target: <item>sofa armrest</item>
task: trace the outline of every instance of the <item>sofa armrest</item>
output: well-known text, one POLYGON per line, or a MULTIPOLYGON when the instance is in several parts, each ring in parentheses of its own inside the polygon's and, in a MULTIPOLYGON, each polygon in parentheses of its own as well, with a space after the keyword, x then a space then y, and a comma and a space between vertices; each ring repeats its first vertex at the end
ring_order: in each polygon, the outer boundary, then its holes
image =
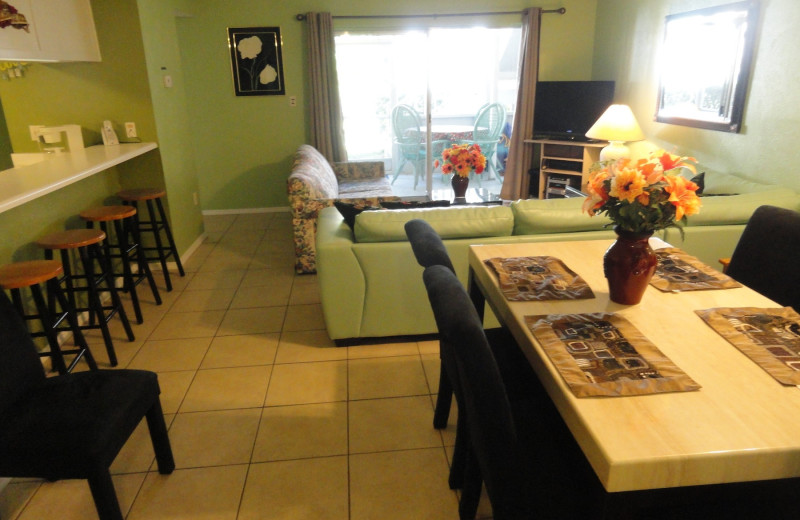
POLYGON ((343 218, 336 209, 331 208, 323 211, 319 216, 316 239, 317 261, 317 275, 324 318, 329 336, 334 340, 339 339, 359 337, 364 310, 366 290, 366 279, 358 259, 352 247, 354 242, 352 230, 345 224, 343 218))
POLYGON ((324 208, 332 206, 335 199, 316 199, 298 200, 296 199, 291 201, 291 209, 294 218, 301 219, 316 219, 319 214, 324 208))
POLYGON ((385 176, 384 162, 380 161, 367 161, 363 162, 344 162, 334 163, 333 169, 337 179, 360 179, 381 178, 385 176))

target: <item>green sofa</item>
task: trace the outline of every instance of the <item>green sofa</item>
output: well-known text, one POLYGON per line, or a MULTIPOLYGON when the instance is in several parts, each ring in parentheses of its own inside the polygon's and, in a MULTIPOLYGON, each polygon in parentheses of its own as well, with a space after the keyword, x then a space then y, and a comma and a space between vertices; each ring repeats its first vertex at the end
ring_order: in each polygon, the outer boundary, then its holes
MULTIPOLYGON (((353 230, 346 224, 336 208, 325 208, 319 214, 316 243, 318 277, 323 312, 328 333, 333 340, 426 334, 437 332, 422 280, 422 268, 418 265, 405 235, 404 223, 415 218, 425 218, 442 237, 460 280, 466 284, 468 271, 467 252, 470 245, 479 244, 608 239, 615 237, 605 217, 590 217, 581 212, 582 198, 541 200, 535 199, 514 201, 508 206, 468 206, 441 208, 366 211, 357 216, 353 230)), ((718 175, 707 180, 701 213, 690 218, 682 239, 679 230, 668 229, 659 236, 716 268, 718 258, 730 256, 752 212, 760 205, 769 204, 800 211, 800 195, 787 188, 754 183, 726 175, 718 175)), ((487 326, 496 325, 496 319, 487 308, 487 326)))

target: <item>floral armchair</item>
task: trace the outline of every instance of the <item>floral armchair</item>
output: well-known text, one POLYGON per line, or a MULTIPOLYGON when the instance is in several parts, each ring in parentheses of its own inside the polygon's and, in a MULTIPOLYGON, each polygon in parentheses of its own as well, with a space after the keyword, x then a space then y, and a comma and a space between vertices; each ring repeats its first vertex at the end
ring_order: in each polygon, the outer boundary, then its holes
POLYGON ((335 201, 347 202, 358 206, 378 206, 381 201, 400 200, 393 194, 389 180, 385 177, 383 161, 334 163, 333 168, 321 153, 311 146, 302 144, 296 153, 292 171, 287 182, 288 195, 291 208, 296 260, 295 269, 297 273, 316 273, 316 253, 315 242, 317 219, 319 213, 322 209, 333 205, 335 201))

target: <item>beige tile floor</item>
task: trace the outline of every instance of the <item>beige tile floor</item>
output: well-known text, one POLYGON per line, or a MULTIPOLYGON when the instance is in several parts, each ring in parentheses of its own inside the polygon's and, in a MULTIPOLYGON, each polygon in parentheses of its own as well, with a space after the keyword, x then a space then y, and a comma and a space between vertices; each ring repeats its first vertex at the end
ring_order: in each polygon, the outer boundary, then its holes
MULTIPOLYGON (((145 423, 141 424, 111 467, 118 496, 126 519, 281 520, 438 520, 457 519, 457 495, 447 487, 448 464, 454 438, 452 427, 441 432, 432 428, 433 394, 438 386, 438 343, 431 341, 336 347, 325 333, 315 275, 294 275, 290 219, 284 213, 213 216, 206 219, 207 240, 187 261, 185 278, 173 277, 174 291, 166 293, 161 279, 163 305, 155 306, 144 284, 139 287, 146 321, 133 327, 137 340, 128 343, 116 319, 113 326, 119 366, 158 372, 163 404, 177 468, 170 476, 157 474, 145 423)), ((0 495, 0 517, 4 520, 80 520, 97 518, 86 481, 41 482, 28 479, 12 481, 0 495)), ((89 334, 89 341, 101 367, 109 367, 99 334, 89 334)), ((480 517, 487 518, 488 507, 483 499, 480 517)))

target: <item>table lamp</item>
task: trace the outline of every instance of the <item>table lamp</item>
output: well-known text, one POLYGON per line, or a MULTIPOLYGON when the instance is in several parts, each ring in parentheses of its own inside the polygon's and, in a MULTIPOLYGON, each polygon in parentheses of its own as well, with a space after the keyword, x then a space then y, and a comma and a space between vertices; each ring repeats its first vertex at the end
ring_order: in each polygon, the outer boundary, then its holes
POLYGON ((604 161, 616 160, 622 158, 630 157, 629 148, 623 143, 643 140, 645 137, 636 120, 631 110, 627 105, 617 104, 611 104, 585 135, 590 138, 609 141, 609 145, 603 148, 600 153, 599 160, 604 161))

